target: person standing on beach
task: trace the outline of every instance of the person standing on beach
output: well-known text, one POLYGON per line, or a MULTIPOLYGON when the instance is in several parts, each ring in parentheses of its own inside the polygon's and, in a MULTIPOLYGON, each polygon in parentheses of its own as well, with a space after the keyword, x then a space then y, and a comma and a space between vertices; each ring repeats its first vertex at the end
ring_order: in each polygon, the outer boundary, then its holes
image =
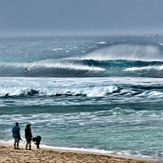
POLYGON ((31 127, 30 129, 31 125, 29 124, 27 124, 26 127, 25 131, 26 145, 26 150, 27 150, 29 146, 29 150, 31 150, 31 146, 32 136, 31 127))
POLYGON ((20 129, 19 124, 20 123, 16 122, 14 127, 12 128, 12 132, 14 140, 14 149, 19 149, 19 140, 21 139, 20 136, 20 129))

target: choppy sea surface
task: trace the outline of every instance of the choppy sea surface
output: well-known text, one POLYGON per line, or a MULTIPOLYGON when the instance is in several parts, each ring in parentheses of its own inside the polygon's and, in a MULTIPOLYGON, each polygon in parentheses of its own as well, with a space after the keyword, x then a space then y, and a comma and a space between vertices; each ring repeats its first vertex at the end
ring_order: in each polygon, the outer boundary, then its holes
POLYGON ((0 38, 0 142, 13 143, 11 129, 18 120, 20 124, 22 138, 21 143, 25 144, 24 130, 27 123, 31 124, 33 136, 40 135, 42 138, 41 145, 64 148, 115 154, 125 156, 142 157, 157 160, 163 160, 163 36, 129 36, 85 37, 28 37, 0 38))

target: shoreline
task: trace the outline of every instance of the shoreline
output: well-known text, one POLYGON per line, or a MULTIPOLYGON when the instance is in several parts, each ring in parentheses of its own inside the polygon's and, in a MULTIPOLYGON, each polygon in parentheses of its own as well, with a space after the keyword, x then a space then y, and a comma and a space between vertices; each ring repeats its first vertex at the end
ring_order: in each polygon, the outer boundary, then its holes
POLYGON ((95 152, 90 152, 73 150, 59 149, 41 147, 40 149, 36 149, 36 147, 33 147, 32 150, 25 150, 25 146, 20 145, 20 150, 12 148, 14 147, 10 144, 5 144, 1 143, 0 146, 0 163, 16 162, 21 163, 25 162, 32 163, 38 163, 42 162, 49 163, 63 163, 61 162, 68 163, 159 163, 158 161, 143 159, 145 158, 135 158, 123 156, 114 155, 97 153, 95 152))

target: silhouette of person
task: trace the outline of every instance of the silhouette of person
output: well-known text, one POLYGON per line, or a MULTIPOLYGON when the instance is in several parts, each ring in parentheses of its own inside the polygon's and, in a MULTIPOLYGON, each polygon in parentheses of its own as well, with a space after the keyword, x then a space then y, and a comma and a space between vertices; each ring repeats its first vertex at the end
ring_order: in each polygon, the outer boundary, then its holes
POLYGON ((41 136, 37 135, 39 136, 33 138, 33 143, 34 141, 37 147, 38 150, 39 148, 39 147, 41 140, 41 136))
POLYGON ((31 146, 32 134, 31 127, 30 129, 31 125, 29 124, 27 124, 26 127, 25 131, 26 145, 26 151, 29 147, 29 150, 31 150, 31 146))
POLYGON ((20 135, 20 129, 19 124, 20 123, 16 122, 14 127, 12 128, 12 132, 14 140, 14 149, 19 149, 19 140, 21 140, 20 135))

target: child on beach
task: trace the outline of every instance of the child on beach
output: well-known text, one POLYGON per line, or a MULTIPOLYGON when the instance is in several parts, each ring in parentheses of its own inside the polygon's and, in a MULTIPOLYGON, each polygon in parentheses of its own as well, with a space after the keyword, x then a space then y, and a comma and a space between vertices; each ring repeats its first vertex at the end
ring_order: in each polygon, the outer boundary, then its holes
POLYGON ((37 135, 39 136, 33 138, 33 143, 34 141, 37 147, 38 150, 39 148, 40 143, 41 139, 41 136, 37 135))

